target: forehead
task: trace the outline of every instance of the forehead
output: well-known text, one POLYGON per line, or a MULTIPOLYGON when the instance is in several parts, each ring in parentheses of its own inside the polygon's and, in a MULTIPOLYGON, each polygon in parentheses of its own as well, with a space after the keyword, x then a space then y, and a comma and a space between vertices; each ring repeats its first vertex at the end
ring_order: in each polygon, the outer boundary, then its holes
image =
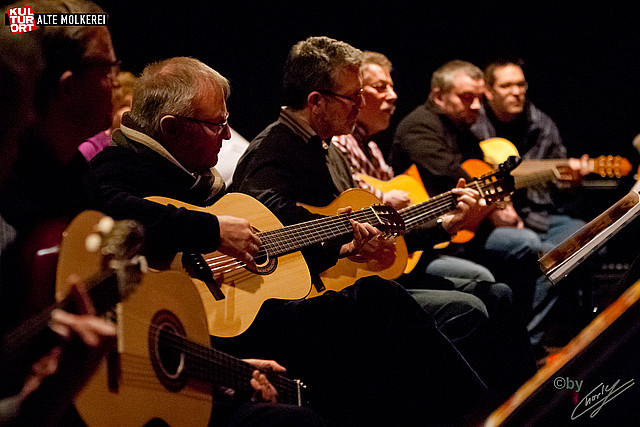
POLYGON ((391 77, 389 71, 377 64, 367 64, 362 71, 363 81, 364 85, 382 81, 385 82, 391 81, 391 77))
POLYGON ((496 83, 508 81, 519 81, 524 80, 524 75, 522 69, 518 66, 514 64, 510 64, 505 66, 495 68, 494 73, 494 78, 496 83))
POLYGON ((452 87, 451 92, 458 94, 472 92, 476 93, 484 91, 484 79, 475 80, 465 74, 457 74, 454 78, 453 86, 452 87))
POLYGON ((211 82, 207 82, 202 84, 194 101, 194 108, 195 110, 204 114, 209 118, 223 117, 227 114, 226 101, 222 89, 211 82))
POLYGON ((106 27, 96 27, 89 33, 85 53, 85 59, 96 59, 103 60, 107 62, 112 62, 116 60, 115 54, 110 33, 106 27))

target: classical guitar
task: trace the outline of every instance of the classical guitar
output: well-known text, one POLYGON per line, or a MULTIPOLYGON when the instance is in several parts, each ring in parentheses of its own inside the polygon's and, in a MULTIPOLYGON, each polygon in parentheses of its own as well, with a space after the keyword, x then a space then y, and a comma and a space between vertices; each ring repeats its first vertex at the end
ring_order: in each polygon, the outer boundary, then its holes
MULTIPOLYGON (((118 347, 101 365, 75 401, 76 409, 88 426, 143 426, 153 420, 161 420, 169 426, 209 426, 213 400, 213 387, 218 385, 250 397, 253 390, 249 384, 255 367, 241 360, 211 348, 208 322, 199 291, 187 275, 177 271, 151 271, 144 275, 141 285, 131 297, 119 304, 115 314, 118 336, 118 347)), ((300 381, 290 379, 282 375, 267 375, 278 392, 278 402, 300 405, 303 401, 302 392, 304 387, 300 381)))
MULTIPOLYGON (((512 173, 515 179, 516 189, 544 184, 553 181, 566 182, 570 183, 580 181, 580 176, 569 167, 569 159, 543 159, 541 160, 524 160, 512 173)), ((519 156, 517 149, 511 142, 503 138, 492 138, 479 142, 484 155, 484 161, 473 159, 468 160, 463 163, 463 168, 472 176, 479 176, 494 168, 491 167, 500 163, 509 155, 519 156)), ((620 178, 629 174, 632 168, 630 162, 624 157, 609 155, 588 159, 588 171, 604 178, 620 178)))
MULTIPOLYGON (((387 192, 394 189, 405 191, 409 196, 412 205, 418 204, 428 200, 429 196, 425 188, 416 165, 413 164, 403 173, 396 176, 390 180, 384 181, 378 179, 364 174, 357 174, 358 178, 366 183, 370 186, 383 192, 387 192)), ((460 230, 451 238, 451 242, 458 243, 465 243, 473 239, 474 233, 466 230, 460 230)), ((449 242, 436 245, 436 248, 446 247, 449 242)), ((483 174, 473 175, 477 177, 493 172, 489 170, 483 174)), ((410 263, 414 255, 409 255, 410 263)))
MULTIPOLYGON (((374 274, 389 279, 397 278, 403 273, 411 272, 422 255, 422 251, 416 251, 409 256, 402 236, 397 236, 395 240, 395 251, 388 253, 381 259, 373 259, 343 258, 333 267, 322 273, 321 277, 327 289, 340 290, 352 283, 356 279, 374 274)), ((405 224, 405 233, 420 226, 428 223, 449 212, 455 210, 457 197, 449 191, 436 196, 398 211, 405 224)), ((512 185, 510 171, 517 166, 518 159, 514 157, 501 165, 497 172, 493 172, 467 184, 467 187, 475 189, 489 202, 502 199, 512 193, 512 185)), ((358 208, 362 205, 378 199, 371 193, 365 190, 357 189, 346 190, 337 200, 325 207, 304 206, 313 212, 323 214, 335 213, 337 209, 347 206, 358 208)))
POLYGON ((311 291, 311 280, 309 271, 300 250, 310 245, 350 235, 352 231, 349 218, 370 224, 388 233, 400 233, 404 228, 402 220, 394 209, 384 206, 371 206, 354 212, 318 219, 284 227, 275 216, 262 204, 248 195, 237 193, 231 193, 225 195, 211 207, 204 208, 163 197, 148 197, 149 200, 162 204, 219 215, 230 215, 247 219, 258 230, 262 245, 256 258, 257 270, 252 271, 243 263, 219 252, 207 254, 183 253, 175 260, 171 268, 185 271, 192 277, 200 292, 208 317, 210 335, 229 337, 241 334, 250 326, 263 303, 268 299, 302 299, 311 291))
POLYGON ((56 276, 57 297, 58 301, 30 318, 19 327, 3 337, 1 344, 2 354, 0 361, 0 377, 5 381, 20 381, 25 375, 24 369, 30 369, 32 363, 51 350, 53 346, 59 343, 59 338, 48 327, 52 310, 59 309, 74 312, 75 300, 72 296, 68 296, 68 278, 72 273, 80 276, 83 280, 83 285, 98 314, 102 314, 119 301, 129 295, 140 280, 142 272, 146 269, 145 259, 138 254, 142 244, 142 227, 134 221, 114 221, 100 213, 93 211, 85 211, 76 217, 62 234, 62 240, 56 276), (82 270, 82 264, 91 260, 96 266, 89 275, 82 270))

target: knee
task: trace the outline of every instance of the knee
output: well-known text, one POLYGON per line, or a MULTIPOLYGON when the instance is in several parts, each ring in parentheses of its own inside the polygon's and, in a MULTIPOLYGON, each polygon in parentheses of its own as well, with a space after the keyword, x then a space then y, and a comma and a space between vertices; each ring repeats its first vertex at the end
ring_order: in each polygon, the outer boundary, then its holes
POLYGON ((542 250, 542 242, 540 238, 534 231, 527 229, 519 229, 507 227, 501 227, 494 230, 489 236, 485 244, 485 248, 490 251, 502 254, 503 258, 512 257, 520 258, 529 253, 537 253, 542 250))

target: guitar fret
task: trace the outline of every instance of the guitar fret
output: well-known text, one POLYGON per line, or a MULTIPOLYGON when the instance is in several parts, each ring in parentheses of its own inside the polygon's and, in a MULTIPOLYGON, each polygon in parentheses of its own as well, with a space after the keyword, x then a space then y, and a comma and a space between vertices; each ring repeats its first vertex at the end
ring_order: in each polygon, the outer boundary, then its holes
POLYGON ((347 214, 313 220, 294 225, 288 226, 279 229, 258 233, 263 243, 263 247, 271 257, 298 250, 302 247, 344 236, 352 232, 352 228, 349 220, 350 218, 358 221, 371 224, 375 226, 382 224, 379 217, 372 209, 369 208, 347 214))

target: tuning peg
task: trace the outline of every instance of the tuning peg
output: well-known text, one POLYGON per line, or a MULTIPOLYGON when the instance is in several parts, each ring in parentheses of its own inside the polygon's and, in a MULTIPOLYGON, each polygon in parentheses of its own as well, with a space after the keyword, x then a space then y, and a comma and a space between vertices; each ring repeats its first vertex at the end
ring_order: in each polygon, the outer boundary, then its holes
POLYGON ((99 251, 102 245, 102 238, 100 234, 96 233, 91 233, 86 237, 85 242, 85 249, 90 253, 95 253, 99 251))
POLYGON ((96 224, 96 230, 104 235, 110 234, 114 227, 115 222, 111 217, 105 216, 96 224))

